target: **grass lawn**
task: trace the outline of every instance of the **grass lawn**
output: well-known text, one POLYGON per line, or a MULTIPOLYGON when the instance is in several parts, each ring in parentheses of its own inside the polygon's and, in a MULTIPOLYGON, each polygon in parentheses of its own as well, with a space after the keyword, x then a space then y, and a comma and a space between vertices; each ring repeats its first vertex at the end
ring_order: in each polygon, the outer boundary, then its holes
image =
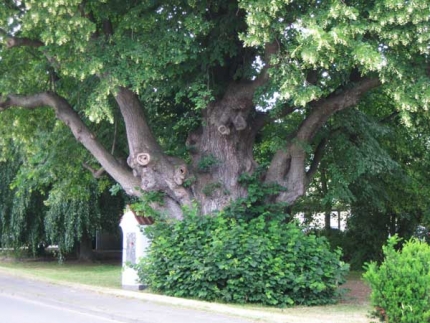
MULTIPOLYGON (((27 277, 52 281, 76 283, 93 286, 121 289, 121 266, 109 264, 90 264, 71 262, 67 262, 60 264, 55 261, 34 261, 28 260, 24 261, 2 260, 0 255, 0 271, 4 271, 16 275, 21 275, 27 277)), ((232 309, 257 311, 262 314, 261 321, 265 322, 286 323, 284 322, 299 323, 338 322, 347 323, 367 323, 371 320, 367 317, 370 310, 370 306, 367 301, 353 301, 349 300, 335 305, 324 306, 306 307, 297 306, 297 307, 281 309, 252 305, 227 305, 232 309)), ((361 284, 361 274, 353 272, 349 277, 350 282, 361 284)))
POLYGON ((91 264, 68 262, 61 264, 55 261, 25 261, 21 262, 15 261, 0 261, 0 268, 14 274, 29 276, 56 281, 61 281, 96 286, 112 288, 121 288, 121 265, 101 264, 91 264))

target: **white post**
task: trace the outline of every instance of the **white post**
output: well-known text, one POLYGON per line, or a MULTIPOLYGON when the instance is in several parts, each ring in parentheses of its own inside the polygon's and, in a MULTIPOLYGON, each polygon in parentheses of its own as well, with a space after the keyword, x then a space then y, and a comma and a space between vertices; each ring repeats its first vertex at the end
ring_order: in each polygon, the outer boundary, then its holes
POLYGON ((123 234, 122 276, 122 286, 124 289, 139 290, 144 289, 145 286, 140 282, 136 270, 129 265, 134 265, 138 263, 140 258, 144 257, 149 246, 149 240, 142 232, 143 226, 151 224, 153 223, 150 219, 138 216, 128 207, 121 220, 120 224, 123 234))

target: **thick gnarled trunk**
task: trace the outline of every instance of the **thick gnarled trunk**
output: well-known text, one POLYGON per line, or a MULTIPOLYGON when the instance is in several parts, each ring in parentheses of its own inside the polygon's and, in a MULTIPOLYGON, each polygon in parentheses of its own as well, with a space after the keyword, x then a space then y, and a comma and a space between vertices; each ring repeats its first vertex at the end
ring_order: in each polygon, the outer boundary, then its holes
POLYGON ((165 197, 163 205, 155 205, 153 206, 163 212, 167 212, 171 217, 182 218, 181 206, 190 205, 192 200, 191 192, 189 188, 184 187, 184 181, 188 174, 188 168, 183 160, 165 155, 152 133, 146 121, 142 106, 137 97, 133 92, 124 88, 120 88, 116 96, 116 99, 125 123, 127 131, 127 137, 129 149, 129 155, 127 162, 133 172, 133 176, 139 180, 139 187, 143 192, 158 191, 165 193, 165 197))
MULTIPOLYGON (((188 144, 192 157, 192 166, 195 180, 192 186, 193 197, 199 202, 203 214, 207 214, 213 211, 222 209, 232 201, 247 195, 247 190, 239 182, 240 176, 244 173, 252 173, 256 166, 252 153, 256 132, 250 113, 253 107, 252 100, 241 93, 228 92, 223 99, 209 104, 204 114, 203 126, 200 131, 189 135, 188 144)), ((236 85, 231 87, 235 89, 236 85)))
POLYGON ((159 205, 160 210, 165 209, 172 217, 181 218, 180 208, 185 205, 190 205, 192 201, 196 201, 203 215, 222 209, 235 199, 246 196, 248 190, 239 183, 239 177, 244 173, 252 173, 256 165, 253 158, 252 152, 255 136, 258 130, 250 113, 255 108, 252 99, 255 87, 248 84, 232 84, 222 99, 210 103, 204 112, 203 125, 200 129, 189 136, 187 144, 192 156, 192 164, 188 165, 181 159, 165 155, 150 131, 138 99, 132 92, 126 89, 120 89, 116 97, 117 101, 126 124, 128 141, 130 152, 128 163, 133 170, 134 176, 140 179, 140 188, 144 191, 160 191, 165 193, 164 206, 159 205))

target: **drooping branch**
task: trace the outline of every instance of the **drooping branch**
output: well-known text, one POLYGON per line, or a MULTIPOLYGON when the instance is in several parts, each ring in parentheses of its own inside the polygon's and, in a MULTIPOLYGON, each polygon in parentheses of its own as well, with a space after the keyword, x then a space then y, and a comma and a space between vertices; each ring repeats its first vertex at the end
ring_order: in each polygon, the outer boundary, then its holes
POLYGON ((114 132, 112 144, 111 150, 111 154, 114 155, 114 154, 116 147, 118 132, 118 121, 116 117, 115 116, 114 123, 114 132))
POLYGON ((330 139, 331 138, 332 138, 341 132, 342 128, 340 127, 336 127, 338 128, 331 129, 320 141, 316 147, 313 154, 313 158, 311 162, 311 164, 307 172, 306 171, 307 183, 308 185, 312 180, 315 173, 317 171, 322 159, 324 156, 325 150, 330 139))
POLYGON ((15 107, 19 107, 27 109, 35 109, 45 107, 50 107, 54 109, 58 119, 64 122, 70 129, 77 140, 82 143, 85 148, 95 157, 102 166, 126 191, 129 195, 140 195, 140 191, 135 189, 139 186, 139 180, 132 176, 132 172, 112 156, 101 144, 80 118, 78 114, 63 97, 51 92, 45 92, 34 95, 26 96, 9 95, 5 97, 0 97, 0 111, 15 107))
MULTIPOLYGON (((41 41, 36 39, 32 39, 25 37, 16 37, 11 35, 4 30, 0 28, 0 35, 4 37, 6 41, 6 46, 8 49, 20 47, 31 47, 36 48, 43 47, 45 44, 41 41)), ((43 50, 43 53, 47 60, 53 68, 49 72, 51 85, 59 78, 55 71, 59 69, 60 65, 56 58, 50 55, 47 51, 43 50)))

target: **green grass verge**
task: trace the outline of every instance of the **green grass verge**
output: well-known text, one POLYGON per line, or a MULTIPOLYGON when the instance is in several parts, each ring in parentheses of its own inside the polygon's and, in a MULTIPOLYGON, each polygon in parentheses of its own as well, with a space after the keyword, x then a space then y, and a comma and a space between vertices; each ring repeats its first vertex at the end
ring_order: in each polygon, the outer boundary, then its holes
MULTIPOLYGON (((24 261, 2 260, 0 254, 0 271, 5 271, 12 274, 27 277, 51 281, 82 284, 86 285, 111 288, 121 288, 121 266, 109 264, 91 264, 68 262, 61 264, 55 261, 43 262, 45 261, 32 261, 28 260, 24 261)), ((359 323, 369 323, 367 316, 371 307, 367 304, 348 304, 340 303, 336 305, 309 307, 296 306, 298 307, 280 309, 254 305, 229 305, 231 308, 255 310, 273 317, 269 322, 285 322, 287 316, 289 321, 296 323, 316 323, 321 321, 326 322, 359 323)), ((361 280, 361 273, 352 273, 347 279, 357 280, 361 280)), ((266 320, 262 318, 262 323, 266 320)))
POLYGON ((121 288, 121 265, 99 264, 65 263, 61 264, 55 261, 45 262, 35 262, 31 261, 17 262, 19 261, 6 262, 0 261, 0 269, 2 269, 17 275, 21 274, 27 276, 31 276, 56 281, 60 281, 95 286, 114 288, 121 288))

